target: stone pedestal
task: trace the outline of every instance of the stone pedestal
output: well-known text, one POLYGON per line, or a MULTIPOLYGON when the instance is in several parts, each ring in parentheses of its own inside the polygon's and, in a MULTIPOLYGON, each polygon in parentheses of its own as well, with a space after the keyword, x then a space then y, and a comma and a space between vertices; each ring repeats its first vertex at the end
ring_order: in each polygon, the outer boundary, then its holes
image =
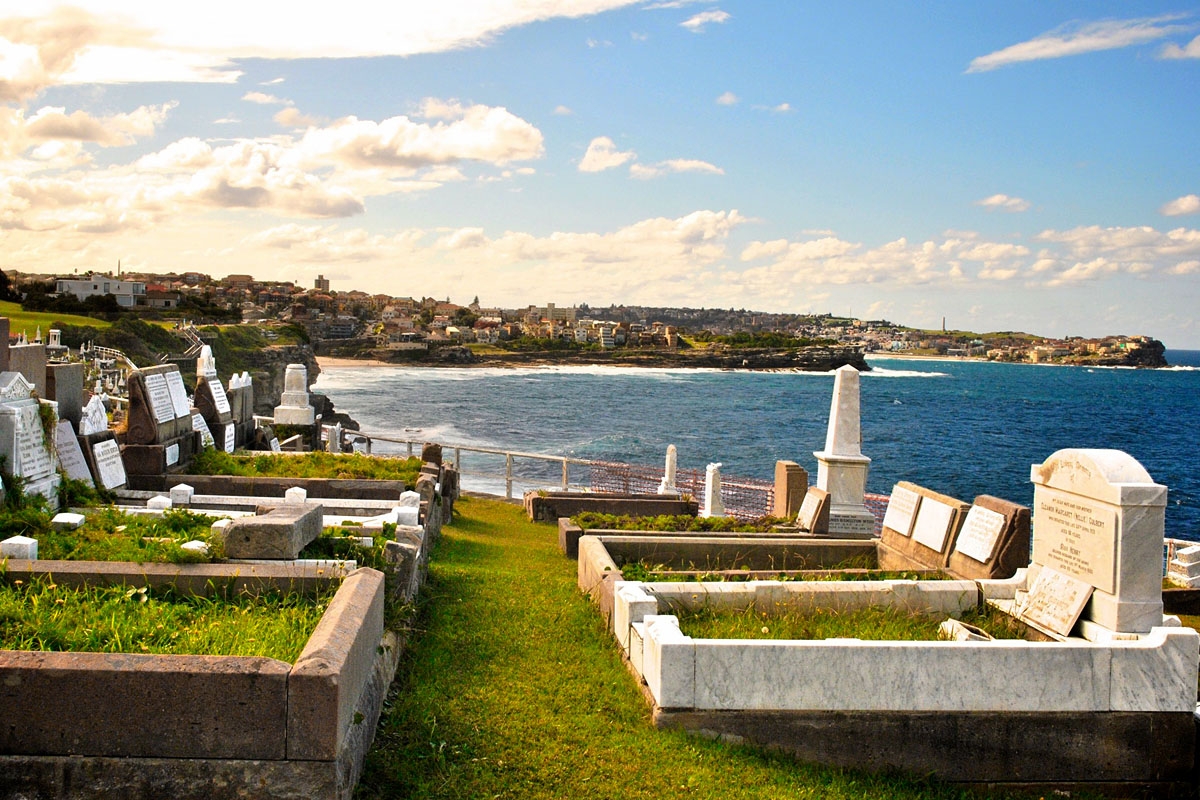
POLYGON ((675 445, 671 444, 667 448, 665 460, 664 476, 658 489, 658 494, 667 494, 678 495, 678 490, 676 485, 677 467, 677 451, 675 445))
POLYGON ((721 476, 720 471, 721 463, 710 463, 707 467, 703 503, 698 516, 703 517, 727 517, 721 497, 721 476))
POLYGON ((869 537, 874 536, 875 518, 864 502, 870 459, 861 453, 859 373, 853 366, 846 365, 836 370, 825 448, 813 453, 818 461, 817 487, 831 493, 830 534, 834 536, 869 537))
POLYGON ((309 403, 307 371, 303 364, 290 364, 286 367, 284 388, 279 405, 274 408, 274 424, 305 426, 315 424, 315 411, 309 403))

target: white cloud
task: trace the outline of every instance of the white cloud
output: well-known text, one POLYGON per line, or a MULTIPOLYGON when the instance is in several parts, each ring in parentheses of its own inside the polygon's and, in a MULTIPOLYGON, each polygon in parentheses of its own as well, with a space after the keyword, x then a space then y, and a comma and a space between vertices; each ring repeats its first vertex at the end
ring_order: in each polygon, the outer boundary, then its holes
POLYGON ((319 118, 304 114, 294 107, 283 108, 273 116, 273 120, 280 125, 289 128, 306 128, 320 124, 319 118))
POLYGON ((573 114, 572 109, 564 105, 559 104, 555 107, 552 113, 559 116, 567 116, 573 114))
POLYGON ((87 11, 59 6, 60 0, 24 0, 20 16, 0 11, 0 101, 29 97, 47 86, 63 83, 123 83, 148 81, 189 82, 234 82, 243 74, 235 67, 235 59, 342 58, 409 55, 441 52, 485 44, 510 28, 556 18, 578 18, 636 4, 639 0, 522 0, 459 0, 448 10, 444 4, 405 3, 403 13, 383 12, 373 0, 345 0, 316 24, 308 13, 281 14, 273 4, 211 0, 201 14, 181 14, 175 5, 147 0, 89 0, 87 11))
POLYGON ((234 117, 222 117, 215 120, 213 120, 213 124, 237 124, 241 122, 241 120, 234 117))
POLYGON ((722 24, 728 21, 732 16, 728 13, 719 9, 714 9, 696 14, 684 21, 680 23, 680 26, 694 33, 703 33, 707 25, 712 24, 722 24))
POLYGON ((604 136, 594 138, 590 143, 578 167, 580 172, 598 172, 620 166, 636 158, 636 154, 632 151, 619 151, 611 138, 604 136))
POLYGON ((1068 24, 1028 40, 973 59, 966 72, 971 73, 987 71, 1016 63, 1057 58, 1147 43, 1189 28, 1189 25, 1172 24, 1184 15, 1169 14, 1155 17, 1068 24))
POLYGON ((269 105, 275 104, 289 106, 294 105, 291 100, 285 99, 266 93, 255 91, 250 91, 243 96, 241 100, 258 104, 269 105))
POLYGON ((1009 196, 1005 194, 995 194, 975 202, 975 205, 985 208, 990 211, 1002 211, 1012 213, 1022 212, 1028 210, 1031 206, 1030 202, 1019 197, 1009 196))
POLYGON ((1175 43, 1167 43, 1160 52, 1159 57, 1163 59, 1173 60, 1176 59, 1191 59, 1200 58, 1200 35, 1191 40, 1188 44, 1182 47, 1175 43))
POLYGON ((1177 216, 1198 213, 1200 213, 1200 196, 1193 194, 1189 194, 1175 199, 1163 205, 1160 209, 1160 213, 1166 216, 1177 216))
POLYGON ((599 40, 592 38, 587 38, 586 43, 588 48, 592 49, 600 47, 612 47, 613 43, 609 40, 599 40))
POLYGON ((260 82, 259 85, 266 86, 277 85, 285 82, 285 77, 276 77, 276 78, 260 82))
POLYGON ((651 165, 645 165, 634 163, 630 165, 630 176, 639 179, 650 179, 673 173, 696 172, 720 175, 725 175, 724 170, 708 162, 692 159, 670 159, 651 165))
POLYGON ((643 33, 644 32, 631 31, 630 35, 632 40, 636 42, 644 42, 649 40, 649 34, 643 33))
POLYGON ((735 105, 740 101, 737 95, 730 91, 727 91, 716 98, 715 102, 720 105, 730 106, 735 105))

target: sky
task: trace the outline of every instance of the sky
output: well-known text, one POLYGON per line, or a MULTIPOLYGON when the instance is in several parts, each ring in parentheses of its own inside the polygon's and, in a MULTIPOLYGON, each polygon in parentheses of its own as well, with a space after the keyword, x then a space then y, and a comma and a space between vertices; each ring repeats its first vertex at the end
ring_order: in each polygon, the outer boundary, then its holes
POLYGON ((1149 334, 1178 349, 1200 344, 1200 5, 1122 2, 854 4, 670 0, 424 0, 180 4, 118 0, 59 3, 0 0, 0 268, 40 273, 110 270, 241 273, 309 286, 322 273, 336 288, 515 307, 532 303, 661 305, 843 314, 926 327, 1064 335, 1149 334))

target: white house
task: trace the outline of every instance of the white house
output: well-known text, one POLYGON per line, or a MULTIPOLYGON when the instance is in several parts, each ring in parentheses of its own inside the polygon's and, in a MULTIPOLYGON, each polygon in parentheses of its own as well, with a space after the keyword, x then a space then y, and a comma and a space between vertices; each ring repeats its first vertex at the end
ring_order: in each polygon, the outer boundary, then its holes
POLYGON ((134 307, 139 297, 144 296, 146 292, 146 283, 138 281, 123 281, 102 275, 94 274, 82 279, 57 279, 56 284, 56 292, 60 295, 69 294, 82 301, 90 296, 112 294, 121 307, 134 307))

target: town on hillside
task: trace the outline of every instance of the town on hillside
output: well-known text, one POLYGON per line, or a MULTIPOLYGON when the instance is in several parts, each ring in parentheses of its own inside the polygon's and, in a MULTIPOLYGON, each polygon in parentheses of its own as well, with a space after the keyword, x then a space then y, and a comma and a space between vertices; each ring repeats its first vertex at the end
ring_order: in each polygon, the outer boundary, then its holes
POLYGON ((571 353, 631 350, 676 351, 698 349, 708 351, 751 348, 792 349, 817 345, 853 348, 862 353, 972 358, 1011 362, 1146 366, 1166 366, 1162 343, 1146 335, 1048 338, 1021 332, 980 332, 918 329, 883 320, 865 320, 830 314, 771 313, 741 309, 702 309, 615 305, 609 307, 532 305, 521 308, 484 307, 477 296, 466 306, 439 299, 331 289, 330 280, 319 274, 310 289, 291 281, 265 281, 245 273, 216 277, 198 272, 156 274, 117 270, 117 274, 96 272, 83 276, 42 275, 8 271, 10 299, 18 299, 26 310, 111 315, 129 312, 152 318, 178 317, 209 322, 283 322, 301 327, 320 354, 399 361, 468 362, 505 353, 571 353))

